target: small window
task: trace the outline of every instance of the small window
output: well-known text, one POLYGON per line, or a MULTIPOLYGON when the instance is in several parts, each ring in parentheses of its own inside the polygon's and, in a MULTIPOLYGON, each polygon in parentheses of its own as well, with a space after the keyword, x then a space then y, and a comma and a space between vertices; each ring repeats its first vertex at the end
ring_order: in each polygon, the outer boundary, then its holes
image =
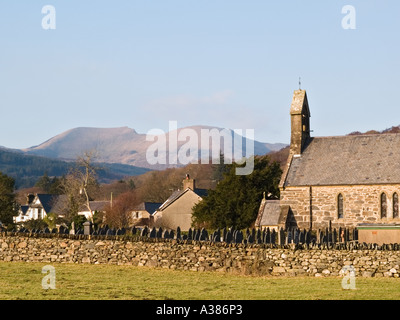
POLYGON ((393 195, 393 218, 398 218, 399 216, 399 200, 398 195, 399 194, 395 193, 393 195))
POLYGON ((341 219, 344 217, 343 212, 343 195, 341 194, 339 194, 337 198, 337 204, 338 218, 341 219))
POLYGON ((380 203, 381 201, 380 205, 381 209, 381 218, 386 218, 387 216, 387 197, 385 193, 382 193, 381 196, 380 203))

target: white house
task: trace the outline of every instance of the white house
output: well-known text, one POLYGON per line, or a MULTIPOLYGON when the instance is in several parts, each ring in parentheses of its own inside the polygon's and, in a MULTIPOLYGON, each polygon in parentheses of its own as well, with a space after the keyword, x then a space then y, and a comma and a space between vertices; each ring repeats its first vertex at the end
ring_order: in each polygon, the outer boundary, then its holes
POLYGON ((65 205, 67 200, 65 195, 41 194, 29 194, 27 197, 27 205, 21 206, 18 216, 14 217, 14 223, 25 222, 31 220, 43 219, 50 213, 55 213, 60 217, 64 217, 65 215, 64 209, 67 207, 65 205))

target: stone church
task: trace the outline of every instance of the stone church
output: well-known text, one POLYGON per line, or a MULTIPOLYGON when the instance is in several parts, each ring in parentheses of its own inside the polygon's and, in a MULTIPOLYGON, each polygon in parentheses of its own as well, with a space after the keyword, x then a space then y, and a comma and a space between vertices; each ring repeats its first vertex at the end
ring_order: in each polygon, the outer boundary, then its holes
MULTIPOLYGON (((280 182, 280 191, 279 212, 276 216, 282 227, 298 226, 300 228, 311 229, 326 228, 330 225, 335 228, 342 227, 348 227, 353 228, 360 224, 389 224, 400 223, 399 212, 400 177, 400 134, 393 133, 383 134, 353 135, 325 137, 310 137, 310 111, 305 90, 295 90, 290 110, 291 124, 291 136, 289 157, 280 182)), ((265 211, 271 210, 272 205, 264 200, 257 219, 256 227, 261 227, 262 216, 265 211)))

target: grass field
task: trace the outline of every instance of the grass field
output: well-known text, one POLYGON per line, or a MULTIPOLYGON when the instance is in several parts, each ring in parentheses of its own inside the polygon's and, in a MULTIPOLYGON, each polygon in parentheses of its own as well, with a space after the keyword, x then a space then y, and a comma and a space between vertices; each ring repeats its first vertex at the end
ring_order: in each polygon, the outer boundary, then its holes
POLYGON ((27 299, 32 300, 71 300, 102 299, 110 300, 125 299, 142 300, 146 299, 157 300, 267 300, 275 299, 296 300, 365 300, 400 300, 400 278, 356 278, 356 290, 344 290, 341 284, 343 278, 284 277, 286 278, 245 276, 205 272, 177 271, 140 267, 105 265, 51 264, 56 270, 56 289, 42 289, 42 278, 47 275, 41 273, 45 263, 0 262, 0 299, 5 300, 27 299))

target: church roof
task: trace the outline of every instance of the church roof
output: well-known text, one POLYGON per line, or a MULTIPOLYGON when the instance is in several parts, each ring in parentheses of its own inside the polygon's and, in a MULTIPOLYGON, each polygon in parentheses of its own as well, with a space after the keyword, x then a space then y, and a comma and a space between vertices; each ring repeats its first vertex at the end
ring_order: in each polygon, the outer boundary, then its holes
POLYGON ((263 199, 260 206, 257 218, 255 224, 256 227, 271 226, 279 226, 286 227, 286 221, 288 213, 289 206, 286 205, 282 206, 280 204, 280 200, 269 200, 263 199))
POLYGON ((354 135, 331 137, 318 137, 310 138, 306 143, 303 153, 299 156, 293 156, 284 185, 286 186, 347 185, 400 183, 400 133, 394 133, 392 134, 354 135))

